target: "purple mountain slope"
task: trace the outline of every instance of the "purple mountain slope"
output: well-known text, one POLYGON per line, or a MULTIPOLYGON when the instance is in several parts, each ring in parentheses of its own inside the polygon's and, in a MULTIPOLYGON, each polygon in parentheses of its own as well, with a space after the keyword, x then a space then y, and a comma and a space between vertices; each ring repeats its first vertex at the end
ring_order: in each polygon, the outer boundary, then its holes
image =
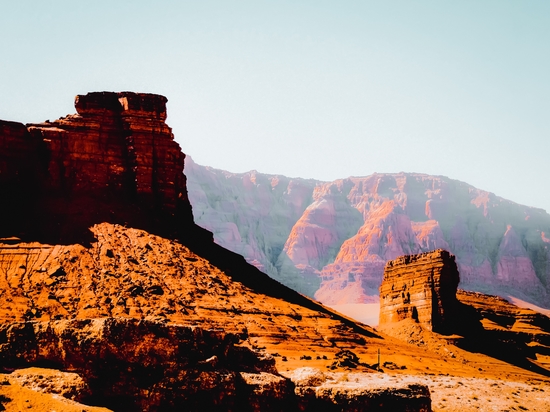
POLYGON ((398 256, 442 248, 447 249, 456 255, 461 277, 461 288, 519 298, 544 307, 550 307, 550 215, 543 210, 520 205, 464 183, 444 177, 412 173, 382 174, 325 182, 262 174, 255 171, 237 174, 198 165, 188 158, 185 169, 188 180, 188 190, 196 223, 214 232, 215 242, 242 255, 251 263, 278 280, 329 305, 376 302, 385 262, 398 256))

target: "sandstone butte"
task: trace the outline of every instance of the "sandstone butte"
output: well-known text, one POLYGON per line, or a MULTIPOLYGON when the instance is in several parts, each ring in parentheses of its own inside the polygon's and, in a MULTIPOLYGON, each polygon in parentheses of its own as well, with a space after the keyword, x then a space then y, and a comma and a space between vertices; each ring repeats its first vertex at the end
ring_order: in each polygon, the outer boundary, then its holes
POLYGON ((383 327, 389 324, 398 322, 405 319, 411 319, 416 321, 427 329, 435 331, 443 331, 457 322, 458 302, 456 295, 459 282, 459 275, 455 261, 455 257, 445 250, 440 249, 433 252, 429 252, 416 255, 407 255, 388 262, 385 267, 383 280, 380 289, 380 318, 379 325, 383 327))
POLYGON ((442 249, 434 251, 399 257, 386 263, 383 280, 380 289, 380 316, 378 329, 382 332, 412 343, 440 348, 442 342, 453 342, 456 346, 497 358, 516 365, 548 375, 549 368, 548 357, 550 350, 550 318, 532 310, 519 308, 499 297, 458 290, 460 278, 454 255, 442 249))
MULTIPOLYGON (((484 389, 501 398, 504 406, 519 402, 548 409, 548 402, 533 395, 548 389, 548 358, 537 352, 535 360, 524 357, 513 363, 458 346, 460 339, 425 339, 429 343, 405 342, 355 322, 278 283, 235 254, 214 243, 211 233, 195 225, 183 171, 185 158, 166 123, 166 99, 159 95, 101 92, 76 97, 76 113, 51 122, 28 124, 0 121, 0 187, 6 200, 0 204, 0 368, 0 404, 7 410, 125 410, 268 410, 468 410, 469 404, 447 393, 464 385, 479 395, 474 404, 488 405, 484 389), (505 381, 489 388, 483 383, 505 381)), ((532 314, 500 301, 495 304, 468 294, 474 302, 484 301, 478 312, 498 314, 482 319, 507 319, 501 328, 514 330, 518 315, 528 327, 532 314)))

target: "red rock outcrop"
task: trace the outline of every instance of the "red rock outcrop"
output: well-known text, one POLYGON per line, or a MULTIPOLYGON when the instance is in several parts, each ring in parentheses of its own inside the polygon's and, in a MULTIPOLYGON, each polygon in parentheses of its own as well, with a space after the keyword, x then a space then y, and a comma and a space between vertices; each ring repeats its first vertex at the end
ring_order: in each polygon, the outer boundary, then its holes
POLYGON ((423 385, 402 382, 392 384, 377 382, 381 378, 375 377, 372 382, 367 382, 369 374, 350 373, 343 376, 337 373, 323 373, 322 371, 307 367, 298 369, 286 375, 296 384, 295 390, 299 400, 299 410, 314 411, 374 411, 378 410, 431 412, 430 390, 423 385))
POLYGON ((403 256, 391 261, 387 262, 384 271, 384 276, 380 289, 380 318, 379 322, 380 326, 398 322, 405 319, 414 319, 429 330, 439 331, 450 328, 448 323, 456 318, 458 302, 456 298, 457 288, 460 280, 454 256, 444 250, 441 249, 420 254, 403 256))
POLYGON ((3 206, 2 217, 8 224, 2 227, 1 232, 26 236, 30 234, 53 241, 81 241, 86 227, 99 221, 111 221, 115 223, 127 223, 144 228, 169 231, 171 227, 188 228, 194 226, 186 188, 186 178, 182 172, 185 158, 166 123, 166 98, 159 95, 124 92, 98 92, 77 96, 75 102, 77 113, 51 122, 24 125, 10 122, 0 122, 0 184, 10 197, 11 203, 3 206))
POLYGON ((434 332, 450 335, 459 347, 474 352, 483 353, 525 368, 547 374, 547 364, 545 360, 550 351, 550 319, 546 316, 529 309, 522 309, 496 296, 458 290, 459 277, 454 256, 442 249, 422 254, 403 256, 387 263, 384 274, 384 279, 380 288, 380 315, 379 330, 409 342, 425 345, 427 341, 436 341, 428 345, 440 348, 443 342, 434 332))

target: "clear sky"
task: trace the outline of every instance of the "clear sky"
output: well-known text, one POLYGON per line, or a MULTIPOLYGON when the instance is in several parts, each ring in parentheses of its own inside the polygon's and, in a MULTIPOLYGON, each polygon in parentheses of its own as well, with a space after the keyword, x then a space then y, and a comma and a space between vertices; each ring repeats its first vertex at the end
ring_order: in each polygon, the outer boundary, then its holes
POLYGON ((168 97, 168 121, 184 152, 192 156, 197 163, 236 172, 255 169, 261 172, 325 180, 387 172, 416 172, 449 176, 513 201, 550 210, 550 0, 374 1, 260 1, 112 1, 0 1, 0 119, 33 123, 74 113, 73 97, 91 91, 137 91, 163 94, 168 97))

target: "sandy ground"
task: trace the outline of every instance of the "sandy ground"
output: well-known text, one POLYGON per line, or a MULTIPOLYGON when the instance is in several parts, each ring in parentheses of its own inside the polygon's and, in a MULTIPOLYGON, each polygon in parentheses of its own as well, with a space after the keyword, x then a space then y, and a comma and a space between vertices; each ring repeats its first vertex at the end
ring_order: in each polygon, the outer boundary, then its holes
MULTIPOLYGON (((443 411, 451 411, 455 412, 466 411, 550 411, 550 382, 541 380, 532 380, 525 382, 519 382, 482 378, 476 378, 445 376, 423 376, 405 375, 393 376, 385 374, 365 374, 362 379, 393 382, 411 382, 423 383, 429 386, 432 400, 432 408, 434 412, 443 411)), ((350 373, 348 379, 354 379, 350 373)))
MULTIPOLYGON (((88 406, 65 398, 57 394, 43 393, 37 390, 33 390, 22 386, 8 375, 0 374, 0 409, 9 412, 33 411, 38 412, 107 412, 111 409, 88 406)), ((47 373, 46 369, 43 373, 47 373)))

